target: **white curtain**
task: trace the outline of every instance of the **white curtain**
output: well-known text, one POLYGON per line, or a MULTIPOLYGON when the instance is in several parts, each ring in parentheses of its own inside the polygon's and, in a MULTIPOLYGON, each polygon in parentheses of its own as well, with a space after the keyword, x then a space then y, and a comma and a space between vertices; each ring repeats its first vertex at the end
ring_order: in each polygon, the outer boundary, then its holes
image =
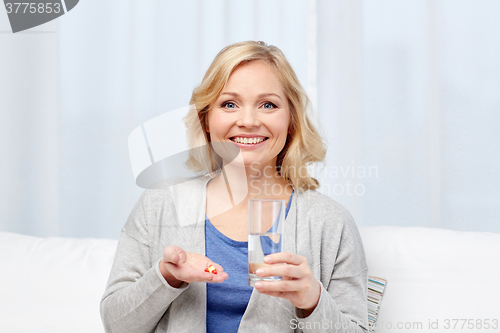
MULTIPOLYGON (((321 191, 346 206, 360 225, 407 225, 465 230, 500 232, 500 178, 496 174, 500 160, 494 152, 499 143, 500 107, 500 41, 495 35, 500 29, 500 3, 494 0, 402 1, 321 0, 273 1, 108 1, 82 0, 72 11, 54 21, 21 33, 0 33, 0 230, 44 236, 100 237, 117 238, 120 230, 142 190, 135 185, 127 149, 127 138, 132 130, 151 118, 187 105, 193 88, 198 84, 216 53, 226 45, 243 40, 261 40, 280 47, 291 63, 314 102, 319 122, 329 144, 328 160, 322 172, 315 170, 323 185, 321 191)), ((0 10, 0 31, 9 31, 7 16, 0 10)))

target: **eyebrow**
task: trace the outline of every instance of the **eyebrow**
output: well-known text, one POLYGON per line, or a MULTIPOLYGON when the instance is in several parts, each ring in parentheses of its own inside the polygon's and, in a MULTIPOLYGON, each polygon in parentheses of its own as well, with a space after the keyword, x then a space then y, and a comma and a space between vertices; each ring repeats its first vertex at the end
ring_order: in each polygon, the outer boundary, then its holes
MULTIPOLYGON (((278 97, 281 101, 281 97, 278 95, 274 93, 263 93, 257 96, 260 98, 271 96, 274 96, 278 97)), ((225 94, 230 95, 235 97, 239 97, 239 94, 232 92, 224 92, 219 95, 223 95, 225 94)))

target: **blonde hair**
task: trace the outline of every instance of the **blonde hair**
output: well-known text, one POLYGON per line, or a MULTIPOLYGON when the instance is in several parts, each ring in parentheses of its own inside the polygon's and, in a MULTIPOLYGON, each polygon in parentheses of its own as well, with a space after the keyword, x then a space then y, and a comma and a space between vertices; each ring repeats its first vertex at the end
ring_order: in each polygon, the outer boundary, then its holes
POLYGON ((315 189, 319 187, 319 182, 310 176, 307 170, 307 166, 315 162, 323 161, 326 154, 326 146, 323 139, 307 114, 311 104, 294 71, 281 50, 275 46, 268 45, 261 41, 247 41, 229 45, 219 52, 208 69, 200 85, 193 90, 190 102, 191 108, 184 120, 187 127, 188 144, 191 148, 188 159, 185 164, 190 169, 196 172, 204 171, 210 173, 219 171, 222 165, 222 159, 218 156, 210 145, 210 135, 207 131, 208 127, 208 113, 226 84, 231 74, 239 64, 256 60, 264 61, 268 63, 281 82, 288 100, 290 113, 290 130, 284 147, 277 157, 276 167, 281 176, 299 190, 315 189))

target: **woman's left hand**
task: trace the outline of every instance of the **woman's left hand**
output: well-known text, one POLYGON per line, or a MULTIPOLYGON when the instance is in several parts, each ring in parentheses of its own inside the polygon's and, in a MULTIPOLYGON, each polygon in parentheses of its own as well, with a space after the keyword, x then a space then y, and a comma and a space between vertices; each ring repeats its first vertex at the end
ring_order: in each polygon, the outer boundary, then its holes
POLYGON ((311 271, 306 258, 302 256, 286 252, 280 252, 269 255, 264 258, 264 263, 271 265, 259 268, 255 274, 260 277, 277 276, 282 276, 282 280, 276 281, 259 281, 255 283, 255 288, 261 293, 268 295, 287 299, 296 307, 303 310, 306 317, 313 312, 318 303, 321 291, 320 283, 316 280, 311 271))

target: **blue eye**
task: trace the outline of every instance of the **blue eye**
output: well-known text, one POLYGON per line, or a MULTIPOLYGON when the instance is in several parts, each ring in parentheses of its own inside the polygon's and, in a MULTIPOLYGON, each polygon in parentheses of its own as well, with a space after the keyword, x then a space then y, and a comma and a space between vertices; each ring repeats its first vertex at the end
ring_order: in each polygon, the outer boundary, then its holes
POLYGON ((264 103, 263 107, 265 108, 263 109, 270 109, 277 108, 277 106, 273 103, 269 102, 265 102, 267 103, 264 103))
POLYGON ((236 106, 233 102, 225 101, 227 102, 223 102, 221 105, 222 108, 234 109, 236 106))

